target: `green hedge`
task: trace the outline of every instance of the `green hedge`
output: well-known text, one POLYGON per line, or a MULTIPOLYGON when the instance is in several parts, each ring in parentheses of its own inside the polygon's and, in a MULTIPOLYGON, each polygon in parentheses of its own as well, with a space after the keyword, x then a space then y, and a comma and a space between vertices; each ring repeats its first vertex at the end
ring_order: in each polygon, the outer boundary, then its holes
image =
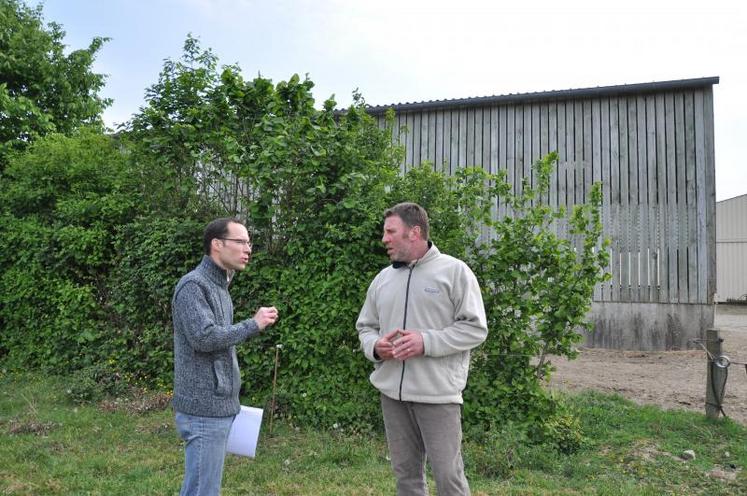
POLYGON ((184 62, 167 62, 158 84, 150 90, 149 104, 133 121, 130 130, 116 139, 85 130, 71 137, 47 136, 13 159, 2 179, 0 195, 0 358, 5 368, 39 368, 64 373, 91 367, 100 375, 103 367, 120 377, 168 389, 173 377, 170 299, 177 280, 200 261, 202 228, 213 216, 240 214, 254 235, 255 255, 246 272, 237 277, 232 288, 236 320, 250 318, 260 305, 277 305, 282 319, 271 329, 240 347, 245 402, 265 407, 271 401, 275 356, 280 344, 275 413, 307 425, 365 430, 380 423, 377 395, 367 380, 372 367, 360 353, 355 322, 369 282, 388 262, 380 241, 383 210, 401 200, 417 201, 431 213, 433 239, 442 251, 467 260, 482 284, 489 319, 489 340, 475 352, 464 412, 468 425, 491 428, 504 421, 529 422, 539 437, 570 422, 546 420, 565 415, 541 384, 550 367, 529 360, 549 353, 570 356, 589 307, 594 284, 603 278, 606 250, 600 249, 599 196, 596 189, 588 206, 577 208, 568 220, 574 238, 561 242, 547 228, 566 213, 555 213, 543 203, 556 157, 552 154, 535 165, 536 189, 524 184, 522 197, 513 197, 503 178, 468 168, 451 178, 426 165, 399 175, 400 150, 391 146, 391 127, 379 128, 360 99, 342 114, 331 100, 317 111, 310 93, 313 83, 294 77, 275 86, 261 78, 245 82, 233 66, 218 72, 214 58, 189 39, 184 62), (494 222, 489 213, 497 201, 509 202, 515 216, 494 222), (250 193, 233 201, 214 192, 244 183, 250 193), (481 243, 476 242, 485 226, 495 235, 481 243))

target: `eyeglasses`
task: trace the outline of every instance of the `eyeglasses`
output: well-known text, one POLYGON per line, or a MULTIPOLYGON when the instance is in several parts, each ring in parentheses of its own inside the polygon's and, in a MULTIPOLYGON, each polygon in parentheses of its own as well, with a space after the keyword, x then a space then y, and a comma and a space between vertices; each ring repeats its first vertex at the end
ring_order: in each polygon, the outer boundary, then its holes
POLYGON ((253 247, 252 242, 249 240, 238 239, 230 238, 217 238, 226 241, 231 241, 241 245, 244 246, 248 247, 250 249, 253 247))

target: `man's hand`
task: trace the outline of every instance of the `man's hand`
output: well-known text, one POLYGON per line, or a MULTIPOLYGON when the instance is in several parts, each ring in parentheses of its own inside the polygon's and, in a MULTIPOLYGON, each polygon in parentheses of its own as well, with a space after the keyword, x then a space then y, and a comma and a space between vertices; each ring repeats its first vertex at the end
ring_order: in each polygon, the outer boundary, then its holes
POLYGON ((259 309, 253 317, 257 324, 260 330, 264 330, 268 326, 273 324, 277 321, 278 317, 278 310, 274 307, 260 307, 259 309))
POLYGON ((399 335, 400 331, 399 329, 395 329, 381 337, 375 344, 374 349, 375 355, 381 360, 388 360, 394 358, 392 353, 394 346, 392 342, 399 335))
POLYGON ((413 357, 419 356, 424 354, 424 347, 423 336, 419 331, 400 330, 400 337, 394 340, 392 344, 393 344, 392 356, 396 359, 403 361, 413 357))

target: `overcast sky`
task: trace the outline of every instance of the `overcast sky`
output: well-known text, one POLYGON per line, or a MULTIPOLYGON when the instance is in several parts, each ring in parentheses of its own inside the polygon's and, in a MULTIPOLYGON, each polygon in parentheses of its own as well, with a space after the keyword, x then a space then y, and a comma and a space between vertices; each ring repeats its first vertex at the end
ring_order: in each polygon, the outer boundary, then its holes
POLYGON ((581 88, 716 76, 721 80, 714 88, 717 201, 747 193, 747 168, 742 164, 747 135, 747 10, 740 1, 627 0, 624 5, 605 7, 600 0, 526 0, 509 3, 495 0, 97 0, 45 0, 44 19, 60 23, 66 32, 65 43, 72 49, 87 47, 94 35, 112 38, 101 50, 94 69, 109 76, 102 94, 115 100, 103 116, 109 126, 126 121, 143 105, 145 89, 156 82, 165 58, 179 59, 188 32, 199 38, 203 47, 212 49, 222 64, 239 64, 246 79, 260 74, 276 83, 296 74, 307 75, 315 83, 314 96, 319 104, 333 94, 341 108, 348 105, 356 88, 370 105, 581 88))

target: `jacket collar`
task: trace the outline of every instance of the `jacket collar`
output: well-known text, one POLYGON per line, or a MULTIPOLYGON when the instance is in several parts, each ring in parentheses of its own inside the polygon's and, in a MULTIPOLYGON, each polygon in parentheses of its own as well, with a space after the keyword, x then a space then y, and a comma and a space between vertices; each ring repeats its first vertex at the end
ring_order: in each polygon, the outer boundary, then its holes
POLYGON ((417 265, 427 262, 438 256, 440 252, 433 242, 429 240, 428 243, 428 249, 422 258, 409 262, 396 261, 392 262, 392 267, 396 269, 407 267, 412 268, 417 265))
POLYGON ((207 255, 203 255, 203 258, 199 266, 200 270, 205 274, 207 278, 216 284, 224 288, 227 288, 229 283, 228 272, 219 266, 207 255))

